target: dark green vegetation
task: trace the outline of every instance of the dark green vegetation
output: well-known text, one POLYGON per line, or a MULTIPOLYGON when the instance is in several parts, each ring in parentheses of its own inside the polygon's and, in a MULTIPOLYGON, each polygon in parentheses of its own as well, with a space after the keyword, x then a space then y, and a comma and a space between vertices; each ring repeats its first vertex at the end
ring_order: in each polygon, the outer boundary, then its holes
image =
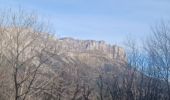
POLYGON ((126 57, 123 49, 117 46, 113 46, 106 44, 102 41, 92 41, 88 40, 86 41, 70 39, 58 39, 50 34, 49 28, 39 20, 39 18, 33 14, 20 11, 12 12, 14 11, 6 11, 0 13, 0 100, 170 100, 170 86, 169 82, 170 76, 170 29, 169 24, 163 23, 153 29, 153 33, 144 44, 143 49, 139 49, 133 40, 127 40, 126 48, 127 50, 126 57))

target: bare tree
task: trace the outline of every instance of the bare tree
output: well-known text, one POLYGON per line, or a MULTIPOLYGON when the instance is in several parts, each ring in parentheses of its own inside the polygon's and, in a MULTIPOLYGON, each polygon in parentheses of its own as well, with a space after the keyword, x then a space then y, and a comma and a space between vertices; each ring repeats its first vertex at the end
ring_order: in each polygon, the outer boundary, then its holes
POLYGON ((146 44, 146 49, 148 53, 149 58, 151 67, 153 71, 153 77, 164 81, 166 84, 166 86, 167 90, 165 90, 167 94, 165 95, 169 98, 167 99, 170 99, 169 94, 170 96, 170 86, 169 81, 170 77, 169 73, 170 75, 170 25, 167 21, 167 23, 163 22, 160 22, 162 23, 156 26, 156 27, 151 30, 153 30, 153 34, 152 35, 149 39, 146 44))
MULTIPOLYGON (((3 23, 1 23, 1 30, 0 32, 3 39, 1 39, 1 59, 3 55, 5 61, 7 61, 7 65, 10 66, 11 72, 11 76, 10 74, 12 80, 14 81, 10 83, 14 83, 12 86, 14 90, 15 95, 14 93, 15 100, 24 100, 26 99, 33 88, 37 83, 38 76, 37 76, 39 72, 38 72, 48 59, 49 58, 44 56, 44 55, 49 52, 50 46, 48 43, 49 37, 48 28, 41 23, 36 15, 32 13, 26 14, 23 10, 13 11, 10 10, 6 13, 1 15, 3 16, 4 15, 3 19, 3 23)), ((52 51, 50 52, 55 52, 55 47, 52 51)))

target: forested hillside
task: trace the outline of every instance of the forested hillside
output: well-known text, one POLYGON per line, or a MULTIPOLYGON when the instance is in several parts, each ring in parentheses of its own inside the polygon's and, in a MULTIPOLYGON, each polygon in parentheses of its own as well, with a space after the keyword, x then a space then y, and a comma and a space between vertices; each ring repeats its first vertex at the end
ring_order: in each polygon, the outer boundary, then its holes
POLYGON ((10 10, 6 10, 0 13, 0 100, 170 100, 170 86, 169 82, 170 72, 170 28, 168 23, 164 22, 157 26, 152 30, 153 34, 144 42, 143 48, 139 48, 135 41, 126 39, 126 46, 123 48, 116 45, 109 45, 103 41, 87 40, 81 40, 70 38, 59 38, 54 36, 46 22, 43 22, 35 13, 27 13, 22 10, 14 11, 10 10))

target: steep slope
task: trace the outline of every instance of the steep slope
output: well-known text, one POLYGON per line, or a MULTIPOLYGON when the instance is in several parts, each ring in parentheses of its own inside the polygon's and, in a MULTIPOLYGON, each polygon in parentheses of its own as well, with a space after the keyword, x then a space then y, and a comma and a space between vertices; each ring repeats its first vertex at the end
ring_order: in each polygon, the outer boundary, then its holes
MULTIPOLYGON (((96 82, 98 82, 99 77, 101 74, 105 78, 103 82, 109 82, 108 80, 114 78, 112 77, 117 77, 116 79, 120 81, 122 81, 123 74, 126 70, 126 57, 125 52, 122 48, 115 45, 111 45, 107 44, 103 41, 85 40, 79 40, 71 38, 63 38, 61 39, 55 39, 50 42, 50 43, 53 47, 56 46, 57 50, 56 54, 54 56, 50 57, 50 53, 44 54, 44 58, 49 58, 47 63, 46 61, 46 66, 42 67, 44 76, 43 79, 47 81, 45 85, 43 86, 47 89, 49 89, 54 86, 57 86, 57 89, 54 89, 55 93, 53 94, 57 95, 62 94, 63 96, 62 95, 63 100, 83 100, 82 97, 88 95, 90 99, 88 100, 97 100, 96 92, 97 94, 98 92, 98 86, 96 82), (73 99, 75 95, 77 99, 73 99), (63 91, 62 93, 60 92, 63 91)), ((46 91, 47 95, 49 94, 49 91, 46 91)), ((42 69, 41 72, 42 74, 42 69)), ((38 83, 37 86, 39 85, 38 83)))
POLYGON ((95 70, 102 69, 106 71, 113 71, 118 73, 124 70, 124 66, 126 62, 126 57, 124 49, 115 45, 111 45, 107 44, 103 41, 87 40, 79 40, 71 38, 63 38, 55 40, 57 41, 55 45, 56 45, 58 52, 57 50, 57 55, 52 58, 50 62, 50 63, 53 62, 52 66, 53 66, 54 69, 63 67, 62 68, 67 66, 69 68, 77 66, 79 67, 84 66, 87 66, 83 68, 88 68, 92 70, 94 69, 95 70))

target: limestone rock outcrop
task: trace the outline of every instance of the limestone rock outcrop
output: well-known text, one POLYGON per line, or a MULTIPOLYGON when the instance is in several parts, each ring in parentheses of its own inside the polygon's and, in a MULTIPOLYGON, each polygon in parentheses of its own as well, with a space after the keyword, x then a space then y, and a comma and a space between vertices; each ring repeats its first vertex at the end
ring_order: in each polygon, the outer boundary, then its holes
POLYGON ((67 52, 74 53, 84 53, 96 55, 101 56, 99 55, 107 57, 111 59, 118 60, 125 60, 125 53, 124 49, 120 47, 115 45, 111 45, 107 44, 103 41, 87 40, 78 40, 71 38, 62 38, 58 40, 57 46, 59 49, 61 53, 67 53, 65 52, 69 53, 67 52))

